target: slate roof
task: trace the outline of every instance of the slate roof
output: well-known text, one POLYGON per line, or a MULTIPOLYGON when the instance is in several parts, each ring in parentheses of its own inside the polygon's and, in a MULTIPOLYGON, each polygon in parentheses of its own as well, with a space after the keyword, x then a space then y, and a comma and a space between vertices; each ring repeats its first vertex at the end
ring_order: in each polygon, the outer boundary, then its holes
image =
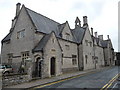
POLYGON ((47 34, 45 35, 44 35, 42 39, 41 39, 37 45, 33 50, 33 52, 35 52, 42 51, 46 45, 48 40, 49 40, 51 34, 47 34))
POLYGON ((48 34, 52 32, 53 30, 55 32, 58 37, 59 33, 58 25, 59 25, 61 24, 57 22, 42 15, 27 8, 25 9, 27 10, 29 15, 30 15, 30 17, 35 25, 37 29, 37 31, 38 31, 48 34))
POLYGON ((86 30, 85 29, 81 27, 78 27, 76 28, 72 30, 71 30, 75 38, 77 43, 82 43, 83 38, 86 30))
POLYGON ((59 32, 61 33, 64 28, 66 24, 66 21, 65 23, 58 25, 59 32))
POLYGON ((107 48, 108 42, 107 40, 100 40, 101 44, 103 48, 107 48))
POLYGON ((6 41, 9 41, 11 37, 12 33, 13 32, 9 32, 6 36, 2 41, 2 43, 6 41))
POLYGON ((93 41, 96 40, 97 44, 98 46, 99 44, 99 40, 101 44, 101 45, 103 48, 107 48, 108 42, 108 40, 102 40, 93 36, 92 35, 93 41))

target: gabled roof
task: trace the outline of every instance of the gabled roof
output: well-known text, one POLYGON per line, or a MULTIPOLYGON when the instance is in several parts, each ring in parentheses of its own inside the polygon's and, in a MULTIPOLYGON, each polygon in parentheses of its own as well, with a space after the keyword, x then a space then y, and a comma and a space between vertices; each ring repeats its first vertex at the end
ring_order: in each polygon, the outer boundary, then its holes
POLYGON ((9 32, 6 36, 2 41, 2 43, 10 40, 12 33, 13 32, 9 32))
MULTIPOLYGON (((54 31, 53 31, 49 34, 45 34, 43 37, 35 47, 33 50, 33 52, 36 52, 43 51, 43 50, 45 47, 53 32, 55 36, 56 37, 56 35, 54 31)), ((60 43, 59 43, 57 38, 56 38, 58 43, 58 44, 60 47, 61 51, 63 51, 60 45, 60 43)))
POLYGON ((93 36, 92 37, 94 43, 96 39, 97 46, 98 44, 99 46, 99 40, 100 42, 99 38, 97 38, 93 36))
POLYGON ((47 43, 49 39, 51 34, 48 34, 44 35, 42 39, 41 39, 37 45, 33 50, 33 52, 38 52, 43 50, 47 43))
POLYGON ((86 29, 85 29, 81 27, 78 27, 76 28, 72 30, 71 30, 75 38, 77 43, 82 43, 82 42, 86 29))
POLYGON ((92 35, 93 41, 96 40, 98 47, 99 45, 99 41, 101 45, 101 47, 106 48, 107 48, 108 42, 108 40, 102 40, 93 36, 92 35))
POLYGON ((58 28, 61 33, 64 28, 66 24, 66 22, 62 24, 60 24, 59 23, 58 28))
POLYGON ((59 34, 58 25, 59 25, 61 24, 57 22, 42 15, 38 13, 27 8, 26 9, 30 17, 35 25, 37 29, 37 31, 42 32, 48 34, 52 32, 53 30, 56 34, 57 36, 59 34))

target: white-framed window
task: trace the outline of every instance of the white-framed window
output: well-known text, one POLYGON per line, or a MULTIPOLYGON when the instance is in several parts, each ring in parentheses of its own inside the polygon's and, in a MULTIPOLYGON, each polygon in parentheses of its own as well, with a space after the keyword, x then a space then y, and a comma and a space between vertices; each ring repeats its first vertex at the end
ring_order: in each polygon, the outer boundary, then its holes
POLYGON ((13 55, 14 54, 10 53, 8 55, 8 64, 12 64, 12 61, 13 55))
POLYGON ((70 46, 69 45, 65 45, 66 50, 70 50, 70 46))
POLYGON ((29 58, 29 51, 25 51, 27 52, 22 52, 21 55, 22 60, 23 64, 25 64, 25 60, 29 58))
POLYGON ((25 29, 22 30, 18 32, 17 33, 17 39, 19 39, 25 37, 25 29))
POLYGON ((72 55, 72 64, 75 65, 77 64, 77 60, 76 59, 77 56, 76 55, 72 55))
POLYGON ((70 34, 68 33, 64 34, 66 35, 66 40, 70 40, 70 34))

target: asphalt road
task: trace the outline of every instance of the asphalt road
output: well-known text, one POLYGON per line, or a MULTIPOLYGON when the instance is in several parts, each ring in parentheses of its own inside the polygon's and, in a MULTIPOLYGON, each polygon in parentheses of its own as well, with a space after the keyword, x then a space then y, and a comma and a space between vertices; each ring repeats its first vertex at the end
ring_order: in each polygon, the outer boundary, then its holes
MULTIPOLYGON (((109 81, 110 83, 111 78, 112 80, 113 78, 114 77, 119 73, 120 69, 116 66, 108 69, 105 69, 101 71, 93 72, 95 73, 90 73, 86 75, 82 76, 67 80, 59 82, 54 84, 54 83, 47 85, 49 86, 41 87, 44 88, 85 88, 83 89, 90 88, 100 88, 100 89, 104 87, 109 81)), ((110 88, 114 86, 115 85, 111 85, 111 86, 110 88)), ((38 89, 40 88, 35 88, 38 89)))

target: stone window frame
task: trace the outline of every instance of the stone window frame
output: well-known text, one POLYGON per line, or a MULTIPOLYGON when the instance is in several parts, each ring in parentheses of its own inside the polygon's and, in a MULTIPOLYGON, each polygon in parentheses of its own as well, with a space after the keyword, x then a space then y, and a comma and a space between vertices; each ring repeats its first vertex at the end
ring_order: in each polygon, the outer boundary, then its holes
POLYGON ((72 65, 77 65, 77 55, 72 55, 72 65))
POLYGON ((25 66, 26 65, 25 62, 25 60, 29 58, 30 56, 30 55, 29 51, 24 51, 26 52, 21 52, 21 56, 22 62, 25 66))
POLYGON ((9 53, 8 55, 7 53, 8 59, 8 64, 12 64, 13 53, 9 53))
POLYGON ((52 39, 52 43, 55 43, 55 39, 53 37, 52 39))
POLYGON ((86 46, 88 46, 88 40, 85 40, 86 46))
POLYGON ((65 45, 66 50, 70 50, 70 45, 65 45))
POLYGON ((22 30, 17 32, 17 39, 24 38, 25 36, 25 29, 22 30))
POLYGON ((66 40, 70 40, 70 34, 69 33, 65 33, 66 37, 66 40))
POLYGON ((92 47, 92 42, 90 40, 89 44, 90 42, 90 47, 92 47))

